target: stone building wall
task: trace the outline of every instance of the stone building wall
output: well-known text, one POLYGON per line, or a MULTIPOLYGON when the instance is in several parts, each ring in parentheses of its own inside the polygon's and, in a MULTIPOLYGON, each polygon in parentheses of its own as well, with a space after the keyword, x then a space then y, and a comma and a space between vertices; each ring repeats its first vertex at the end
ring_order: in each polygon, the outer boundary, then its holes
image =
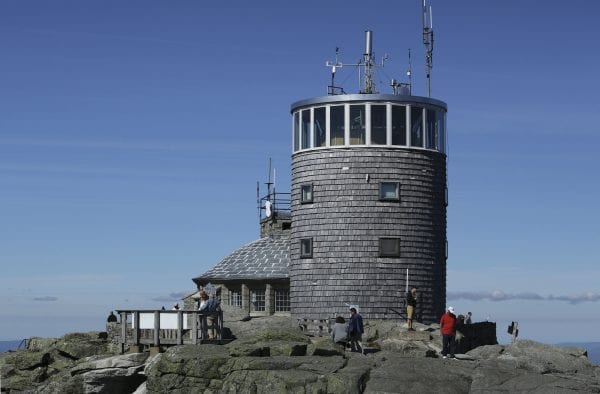
POLYGON ((395 149, 371 147, 354 147, 346 149, 342 148, 313 150, 294 153, 292 160, 292 222, 290 252, 290 291, 292 316, 301 319, 327 319, 336 314, 347 315, 347 304, 359 304, 361 315, 368 319, 400 319, 390 308, 399 310, 404 301, 406 268, 410 272, 409 283, 420 290, 419 321, 436 322, 444 311, 446 288, 446 156, 438 152, 413 149, 395 149), (400 257, 379 257, 379 237, 400 237, 400 257), (400 201, 379 201, 379 190, 381 181, 400 181, 400 201), (300 238, 312 237, 313 243, 312 258, 300 258, 300 238), (313 184, 313 203, 301 204, 301 185, 313 184))

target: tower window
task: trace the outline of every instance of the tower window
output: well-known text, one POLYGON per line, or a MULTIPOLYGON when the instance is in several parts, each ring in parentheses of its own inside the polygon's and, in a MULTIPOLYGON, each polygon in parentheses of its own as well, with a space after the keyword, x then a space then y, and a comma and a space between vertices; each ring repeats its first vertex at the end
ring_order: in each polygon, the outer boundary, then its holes
POLYGON ((411 116, 411 146, 418 147, 423 147, 423 108, 419 107, 412 107, 410 112, 411 116))
POLYGON ((312 238, 303 238, 301 239, 300 240, 300 258, 312 258, 312 238))
POLYGON ((438 130, 439 124, 436 120, 436 111, 427 108, 426 113, 426 129, 427 133, 426 146, 429 149, 437 149, 439 131, 438 130))
POLYGON ((300 116, 299 112, 295 112, 294 115, 293 127, 294 141, 293 145, 294 151, 298 151, 300 148, 300 116))
POLYGON ((445 152, 445 147, 446 149, 445 142, 446 138, 445 121, 445 113, 442 111, 436 111, 436 119, 439 141, 438 146, 438 150, 442 152, 445 152))
POLYGON ((344 145, 345 131, 345 108, 342 104, 337 106, 330 106, 330 146, 340 145, 344 145))
POLYGON ((380 182, 380 195, 379 197, 381 201, 400 201, 400 182, 380 182))
POLYGON ((311 147, 310 144, 310 116, 311 118, 310 110, 303 110, 301 114, 301 149, 306 149, 311 147))
POLYGON ((314 108, 314 120, 313 124, 314 134, 314 147, 321 147, 326 145, 326 108, 324 107, 314 108))
POLYGON ((371 105, 371 144, 384 145, 386 144, 387 132, 387 109, 386 105, 371 105))
POLYGON ((396 145, 407 146, 406 128, 406 107, 394 105, 392 108, 392 145, 396 145))
POLYGON ((301 203, 303 204, 312 203, 313 201, 313 186, 312 184, 308 184, 306 185, 302 185, 301 188, 301 203))
POLYGON ((379 257, 400 257, 400 238, 379 238, 379 257))
POLYGON ((366 122, 366 118, 365 105, 350 105, 350 145, 365 145, 366 122))

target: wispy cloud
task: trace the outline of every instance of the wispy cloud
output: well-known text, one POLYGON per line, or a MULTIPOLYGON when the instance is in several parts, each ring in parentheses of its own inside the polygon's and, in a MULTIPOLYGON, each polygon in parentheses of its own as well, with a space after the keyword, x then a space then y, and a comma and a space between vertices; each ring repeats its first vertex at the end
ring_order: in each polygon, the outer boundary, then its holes
POLYGON ((34 301, 51 302, 57 301, 58 299, 57 297, 49 296, 45 296, 43 297, 37 297, 33 298, 34 301))
POLYGON ((250 139, 236 142, 226 141, 146 141, 142 142, 136 141, 90 140, 62 139, 28 138, 0 138, 0 145, 4 145, 45 148, 78 149, 121 150, 150 151, 187 152, 245 152, 251 149, 257 151, 261 151, 266 148, 280 148, 278 143, 267 139, 263 140, 250 139))
POLYGON ((497 302, 502 301, 517 300, 532 301, 530 300, 549 301, 558 301, 567 302, 571 304, 577 304, 585 302, 596 302, 600 301, 600 293, 589 292, 578 295, 548 295, 546 296, 531 292, 511 293, 507 293, 500 290, 496 290, 489 292, 482 291, 480 292, 448 292, 447 295, 448 300, 455 300, 464 299, 474 301, 493 301, 497 302))
POLYGON ((167 295, 155 297, 156 298, 152 298, 153 301, 164 302, 178 301, 182 299, 185 295, 189 294, 189 291, 182 291, 180 292, 174 292, 167 295))

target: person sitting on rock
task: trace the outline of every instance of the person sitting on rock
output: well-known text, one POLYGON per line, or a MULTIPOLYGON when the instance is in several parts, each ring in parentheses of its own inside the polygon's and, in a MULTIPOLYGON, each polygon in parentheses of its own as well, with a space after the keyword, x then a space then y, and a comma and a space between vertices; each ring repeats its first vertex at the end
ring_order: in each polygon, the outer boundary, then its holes
POLYGON ((348 341, 347 330, 347 326, 345 320, 342 316, 336 316, 335 323, 332 330, 331 335, 333 342, 340 345, 345 349, 346 344, 348 341))
POLYGON ((350 342, 351 350, 353 352, 363 352, 362 339, 362 334, 364 333, 363 322, 362 317, 357 312, 355 307, 350 307, 351 316, 348 325, 348 338, 350 342))
POLYGON ((442 355, 445 360, 448 354, 450 358, 455 358, 455 345, 456 325, 457 319, 454 313, 454 308, 451 306, 449 306, 446 313, 443 314, 440 320, 440 331, 442 335, 443 343, 442 355))

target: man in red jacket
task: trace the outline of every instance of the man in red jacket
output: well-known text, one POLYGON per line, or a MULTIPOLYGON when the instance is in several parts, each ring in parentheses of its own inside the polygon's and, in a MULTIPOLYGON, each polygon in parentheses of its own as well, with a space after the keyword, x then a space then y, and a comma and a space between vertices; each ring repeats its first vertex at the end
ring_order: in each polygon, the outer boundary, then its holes
POLYGON ((454 351, 455 353, 455 345, 456 323, 457 319, 454 313, 454 309, 451 305, 447 310, 447 312, 443 314, 440 320, 440 330, 442 335, 443 341, 443 345, 442 354, 443 358, 447 358, 448 353, 450 358, 455 358, 454 351))

